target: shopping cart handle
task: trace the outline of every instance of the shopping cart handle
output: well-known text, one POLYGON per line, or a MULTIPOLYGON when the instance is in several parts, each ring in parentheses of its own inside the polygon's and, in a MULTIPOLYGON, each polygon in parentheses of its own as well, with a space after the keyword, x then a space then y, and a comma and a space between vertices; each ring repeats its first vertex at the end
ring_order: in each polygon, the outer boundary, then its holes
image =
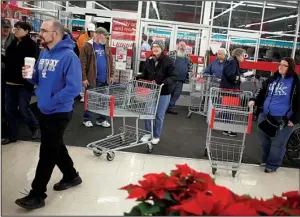
POLYGON ((140 82, 149 83, 156 84, 155 80, 152 81, 150 80, 139 79, 138 81, 140 82))
POLYGON ((243 92, 243 90, 235 89, 224 88, 220 88, 221 91, 225 91, 236 92, 243 92))

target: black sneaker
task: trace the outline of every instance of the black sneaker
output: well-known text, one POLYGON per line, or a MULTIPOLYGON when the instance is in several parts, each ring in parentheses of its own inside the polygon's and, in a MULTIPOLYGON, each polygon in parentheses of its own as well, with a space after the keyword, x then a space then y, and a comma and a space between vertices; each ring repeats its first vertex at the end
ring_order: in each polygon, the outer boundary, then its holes
POLYGON ((5 145, 16 142, 18 140, 12 140, 7 138, 5 139, 1 139, 1 145, 5 145))
POLYGON ((264 172, 267 173, 272 173, 276 172, 276 169, 265 168, 264 172))
POLYGON ((81 184, 82 182, 82 180, 80 176, 79 175, 72 180, 68 182, 64 181, 63 179, 59 182, 53 186, 53 189, 56 191, 61 191, 66 190, 70 188, 81 184))
POLYGON ((26 196, 22 198, 16 200, 15 203, 21 207, 25 209, 30 210, 41 208, 45 206, 45 201, 42 197, 34 196, 29 194, 29 195, 26 196))
POLYGON ((40 129, 35 129, 32 134, 32 139, 34 139, 35 140, 40 138, 40 129))
POLYGON ((174 108, 169 108, 167 111, 167 113, 177 115, 179 113, 177 112, 176 112, 174 108))

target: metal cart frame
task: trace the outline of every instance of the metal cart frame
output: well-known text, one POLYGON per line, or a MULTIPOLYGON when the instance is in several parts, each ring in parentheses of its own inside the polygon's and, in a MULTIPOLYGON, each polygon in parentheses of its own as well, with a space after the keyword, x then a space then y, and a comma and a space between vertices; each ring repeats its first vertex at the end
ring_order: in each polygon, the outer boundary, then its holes
POLYGON ((105 138, 88 144, 87 148, 92 149, 95 156, 100 156, 106 152, 108 161, 112 161, 115 156, 114 152, 119 150, 147 144, 147 150, 150 154, 153 150, 152 144, 148 141, 142 143, 141 138, 149 133, 153 137, 153 120, 155 119, 162 86, 149 81, 133 80, 124 84, 116 84, 98 88, 90 89, 85 92, 85 110, 98 114, 111 117, 111 134, 105 138), (139 128, 139 120, 151 120, 151 132, 139 128), (115 133, 114 126, 114 118, 121 117, 123 118, 123 126, 119 129, 119 133, 115 133), (135 126, 126 125, 126 118, 135 118, 135 126))
POLYGON ((206 148, 213 174, 215 174, 218 168, 232 170, 232 175, 234 178, 240 166, 245 145, 246 134, 250 134, 251 132, 253 113, 253 107, 248 108, 248 103, 253 94, 249 91, 244 91, 223 89, 212 87, 210 91, 209 106, 207 118, 208 128, 207 133, 206 148), (234 139, 223 136, 220 132, 222 131, 229 131, 242 134, 242 138, 237 138, 234 139))

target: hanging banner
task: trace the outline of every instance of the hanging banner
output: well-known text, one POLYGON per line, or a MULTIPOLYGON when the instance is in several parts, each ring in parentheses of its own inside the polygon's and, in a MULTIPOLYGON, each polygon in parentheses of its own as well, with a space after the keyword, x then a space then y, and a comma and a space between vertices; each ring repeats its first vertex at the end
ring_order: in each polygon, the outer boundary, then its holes
POLYGON ((112 30, 111 39, 112 41, 111 46, 114 47, 125 47, 128 49, 132 49, 133 43, 135 42, 136 28, 136 20, 116 19, 114 18, 112 22, 112 30))
POLYGON ((156 40, 160 40, 165 41, 166 39, 171 37, 171 32, 167 31, 159 30, 150 30, 149 32, 149 36, 153 41, 156 40))

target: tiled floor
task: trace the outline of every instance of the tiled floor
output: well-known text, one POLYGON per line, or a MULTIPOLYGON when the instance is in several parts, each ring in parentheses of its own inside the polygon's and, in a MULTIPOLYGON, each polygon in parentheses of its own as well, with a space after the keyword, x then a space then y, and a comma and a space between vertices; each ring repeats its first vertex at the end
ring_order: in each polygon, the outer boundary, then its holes
MULTIPOLYGON (((151 172, 168 172, 175 167, 175 164, 187 163, 195 169, 204 172, 210 173, 211 169, 208 161, 202 160, 179 158, 120 152, 116 153, 115 161, 109 162, 103 156, 99 158, 94 156, 91 151, 85 148, 69 147, 70 153, 83 180, 83 185, 68 190, 64 192, 54 192, 52 189, 53 184, 61 179, 61 175, 56 167, 48 187, 48 196, 45 207, 41 209, 28 212, 18 207, 14 202, 16 198, 23 196, 19 191, 24 192, 24 189, 30 190, 30 184, 34 177, 39 150, 39 144, 27 142, 19 142, 19 143, 3 146, 2 147, 2 215, 94 215, 120 215, 129 210, 134 205, 134 201, 126 200, 127 193, 117 189, 130 183, 135 183, 145 174, 151 172)), ((277 173, 271 174, 264 174, 261 167, 250 165, 243 165, 235 178, 231 178, 231 172, 227 171, 218 170, 215 177, 217 183, 228 187, 235 192, 241 194, 248 193, 253 196, 264 197, 270 197, 274 194, 279 195, 284 191, 295 190, 299 190, 299 170, 283 168, 279 169, 277 173)))

